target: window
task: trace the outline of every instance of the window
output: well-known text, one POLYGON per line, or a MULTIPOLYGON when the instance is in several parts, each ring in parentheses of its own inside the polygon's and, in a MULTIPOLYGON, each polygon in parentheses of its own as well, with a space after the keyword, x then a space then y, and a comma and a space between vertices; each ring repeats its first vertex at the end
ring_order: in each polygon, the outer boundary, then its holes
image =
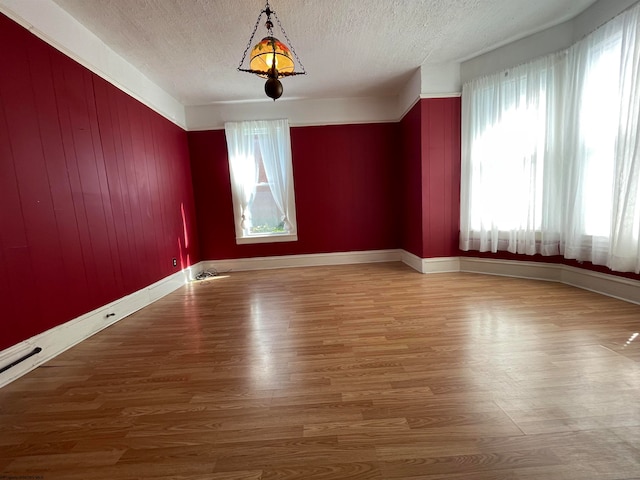
POLYGON ((495 251, 500 250, 526 254, 542 253, 548 255, 558 254, 557 218, 553 215, 559 211, 558 203, 561 199, 554 196, 555 183, 551 177, 558 169, 558 156, 549 154, 557 140, 557 109, 554 105, 554 88, 558 83, 565 59, 565 55, 554 55, 465 85, 463 92, 463 176, 462 207, 463 216, 461 246, 463 250, 495 251))
POLYGON ((294 191, 289 126, 287 120, 228 122, 225 125, 233 203, 236 238, 237 244, 288 241, 297 241, 297 236, 294 191))
POLYGON ((461 225, 460 246, 462 250, 496 251, 505 250, 513 253, 557 255, 607 266, 613 270, 640 272, 640 107, 640 6, 636 6, 620 15, 565 51, 544 57, 502 73, 471 81, 463 86, 461 225))

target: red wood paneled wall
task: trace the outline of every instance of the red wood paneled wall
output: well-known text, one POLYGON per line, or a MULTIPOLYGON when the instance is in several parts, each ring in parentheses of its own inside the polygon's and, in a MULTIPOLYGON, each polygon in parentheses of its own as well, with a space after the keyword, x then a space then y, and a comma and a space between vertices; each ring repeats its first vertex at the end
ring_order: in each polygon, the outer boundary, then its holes
POLYGON ((423 245, 421 258, 458 256, 459 251, 460 182, 461 168, 461 99, 458 97, 425 99, 420 101, 422 116, 420 139, 422 143, 422 209, 422 233, 423 245))
MULTIPOLYGON (((236 245, 224 130, 187 133, 29 33, 0 13, 0 224, 0 350, 144 287, 202 259, 207 260, 401 248, 421 258, 466 255, 558 262, 611 273, 606 269, 555 258, 467 253, 458 251, 460 180, 460 98, 422 99, 397 123, 300 127, 291 130, 299 241, 273 244, 236 245), (170 265, 173 257, 179 259, 177 268, 170 265)), ((638 275, 622 274, 638 280, 638 275)))
POLYGON ((188 265, 199 261, 192 185, 186 132, 51 47, 5 16, 0 16, 0 209, 0 350, 142 288, 188 265), (179 258, 178 268, 171 265, 172 257, 179 258))
POLYGON ((401 248, 421 258, 458 256, 460 181, 460 119, 461 105, 460 98, 447 98, 422 99, 407 113, 400 123, 404 165, 402 183, 402 197, 404 216, 401 248))
POLYGON ((398 248, 402 218, 401 204, 398 198, 402 165, 402 152, 398 140, 398 123, 309 127, 295 127, 291 129, 292 151, 299 241, 267 244, 236 245, 225 135, 224 130, 188 132, 202 257, 207 260, 283 255, 355 251, 398 248))
POLYGON ((422 204, 422 144, 421 140, 422 120, 422 110, 419 102, 405 115, 400 124, 400 146, 402 150, 402 165, 401 192, 400 197, 402 204, 402 234, 400 248, 422 258, 423 245, 424 241, 422 237, 422 218, 424 208, 422 204))

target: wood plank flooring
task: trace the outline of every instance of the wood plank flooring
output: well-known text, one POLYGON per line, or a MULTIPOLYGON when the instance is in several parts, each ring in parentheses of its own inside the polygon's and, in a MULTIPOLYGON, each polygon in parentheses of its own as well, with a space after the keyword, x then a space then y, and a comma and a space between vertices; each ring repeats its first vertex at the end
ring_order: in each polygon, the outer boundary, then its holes
POLYGON ((279 480, 300 479, 467 479, 624 480, 640 478, 640 335, 640 306, 560 284, 462 273, 422 275, 399 263, 229 273, 185 287, 107 329, 0 390, 0 478, 87 479, 279 480))

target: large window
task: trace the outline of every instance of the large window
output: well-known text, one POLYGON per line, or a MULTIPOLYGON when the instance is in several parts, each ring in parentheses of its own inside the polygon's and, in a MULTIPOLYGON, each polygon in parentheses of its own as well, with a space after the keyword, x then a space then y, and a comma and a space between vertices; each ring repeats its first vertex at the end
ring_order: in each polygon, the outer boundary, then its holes
POLYGON ((233 201, 236 238, 237 243, 250 243, 288 241, 297 241, 294 189, 289 128, 287 120, 227 122, 225 126, 233 201))
POLYGON ((640 97, 640 5, 616 18, 567 50, 494 75, 475 80, 463 86, 461 231, 460 248, 464 250, 494 251, 505 250, 514 253, 554 255, 606 265, 614 270, 640 272, 640 141, 639 137, 640 97))
POLYGON ((557 120, 554 114, 554 92, 564 59, 560 54, 515 68, 507 72, 481 79, 465 86, 463 93, 463 187, 462 192, 464 241, 460 243, 464 250, 473 249, 483 251, 509 250, 513 253, 533 253, 557 254, 557 236, 553 232, 552 218, 544 213, 556 210, 556 201, 551 194, 554 186, 549 177, 556 168, 556 156, 548 154, 557 138, 555 134, 557 120), (543 239, 540 232, 546 232, 543 239))

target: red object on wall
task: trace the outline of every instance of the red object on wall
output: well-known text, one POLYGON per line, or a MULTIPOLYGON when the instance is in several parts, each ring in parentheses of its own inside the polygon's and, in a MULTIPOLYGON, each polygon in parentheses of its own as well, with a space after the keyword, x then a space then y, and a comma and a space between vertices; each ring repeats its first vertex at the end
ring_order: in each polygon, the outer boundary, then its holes
POLYGON ((223 130, 188 132, 194 183, 202 258, 208 260, 301 254, 374 250, 399 248, 401 213, 398 191, 401 171, 401 152, 397 136, 398 124, 392 123, 311 127, 295 127, 291 129, 291 136, 298 232, 298 242, 236 245, 225 134, 223 130))
POLYGON ((0 61, 2 65, 0 80, 0 270, 0 301, 3 311, 0 317, 0 349, 10 346, 149 285, 175 272, 170 259, 179 257, 183 267, 199 261, 195 224, 195 212, 186 132, 59 52, 5 16, 0 14, 0 61))

